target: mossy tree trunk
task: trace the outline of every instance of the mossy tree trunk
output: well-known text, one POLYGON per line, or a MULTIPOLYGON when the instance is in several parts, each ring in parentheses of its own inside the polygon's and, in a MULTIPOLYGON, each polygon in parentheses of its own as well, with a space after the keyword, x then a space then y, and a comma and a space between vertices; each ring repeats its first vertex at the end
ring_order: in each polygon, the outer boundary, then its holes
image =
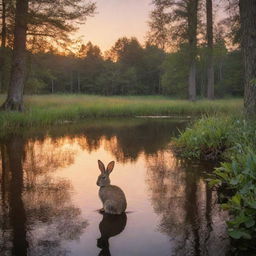
POLYGON ((244 77, 245 78, 244 83, 244 100, 245 110, 247 114, 255 117, 256 111, 256 0, 239 0, 240 9, 240 13, 242 33, 242 48, 243 52, 244 72, 245 72, 244 77))
POLYGON ((14 44, 12 62, 11 75, 7 98, 2 107, 3 110, 19 111, 23 111, 23 94, 25 77, 26 65, 26 39, 27 27, 28 5, 28 0, 17 0, 16 3, 15 24, 14 37, 14 44))

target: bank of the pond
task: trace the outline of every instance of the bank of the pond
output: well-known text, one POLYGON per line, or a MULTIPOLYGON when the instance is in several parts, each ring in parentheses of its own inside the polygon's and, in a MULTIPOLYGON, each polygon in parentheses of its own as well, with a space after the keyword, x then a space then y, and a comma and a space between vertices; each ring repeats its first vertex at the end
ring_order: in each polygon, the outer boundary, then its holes
POLYGON ((232 217, 228 224, 230 236, 237 242, 236 245, 240 249, 256 252, 256 247, 255 243, 256 235, 256 121, 249 121, 237 116, 230 117, 230 116, 221 115, 221 116, 204 117, 197 121, 183 132, 178 139, 174 140, 173 146, 177 153, 187 158, 191 158, 222 159, 223 162, 220 167, 216 169, 214 177, 211 177, 211 184, 221 188, 225 187, 226 202, 222 206, 229 211, 232 217))
MULTIPOLYGON (((184 100, 171 99, 166 97, 160 96, 116 96, 110 97, 87 95, 45 95, 35 96, 25 96, 25 113, 0 112, 0 130, 3 131, 7 129, 16 129, 22 127, 45 126, 72 121, 78 121, 89 118, 117 117, 156 116, 181 115, 200 115, 206 113, 232 113, 242 111, 242 99, 225 99, 213 101, 201 100, 195 102, 191 102, 184 100)), ((4 102, 4 96, 0 95, 0 103, 4 102)))

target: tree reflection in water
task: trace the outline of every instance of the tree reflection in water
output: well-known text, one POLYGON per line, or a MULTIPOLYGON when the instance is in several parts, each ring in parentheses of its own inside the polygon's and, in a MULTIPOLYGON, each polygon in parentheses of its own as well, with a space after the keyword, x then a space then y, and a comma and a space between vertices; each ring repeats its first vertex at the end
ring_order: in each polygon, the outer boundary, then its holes
POLYGON ((66 180, 51 179, 49 174, 57 168, 67 166, 73 162, 75 152, 62 148, 60 143, 57 148, 55 143, 50 140, 43 143, 36 141, 26 141, 21 137, 12 136, 12 138, 5 140, 1 145, 1 184, 0 231, 1 240, 0 249, 1 255, 39 255, 67 255, 69 252, 62 248, 63 241, 78 239, 87 225, 86 221, 82 219, 80 209, 72 205, 70 193, 72 192, 71 184, 66 180))
MULTIPOLYGON (((136 120, 135 123, 112 125, 81 126, 80 129, 74 127, 74 131, 69 127, 50 132, 51 138, 47 134, 35 135, 28 138, 13 136, 0 144, 1 152, 0 183, 1 187, 0 222, 0 255, 34 255, 68 255, 69 252, 64 244, 67 241, 78 239, 88 224, 81 216, 81 210, 73 205, 71 198, 72 186, 69 180, 57 178, 53 175, 57 169, 71 165, 74 161, 77 149, 90 153, 96 151, 100 148, 106 151, 117 161, 123 163, 141 161, 145 162, 147 168, 146 181, 154 211, 160 218, 159 231, 169 237, 173 255, 217 255, 225 255, 229 247, 225 223, 227 214, 221 210, 216 202, 217 196, 216 192, 209 189, 200 171, 208 171, 209 166, 198 165, 175 158, 172 153, 166 150, 171 136, 171 132, 184 127, 184 123, 174 123, 166 121, 157 122, 136 120)), ((124 230, 126 223, 126 216, 114 219, 104 215, 99 226, 101 237, 98 241, 98 245, 101 249, 100 255, 110 255, 109 244, 109 238, 118 235, 124 230)))
POLYGON ((171 138, 171 133, 176 133, 180 130, 184 129, 186 122, 171 122, 167 120, 159 120, 155 121, 151 120, 142 121, 138 120, 132 120, 127 124, 115 126, 108 126, 84 127, 83 129, 83 133, 78 133, 75 139, 84 151, 90 152, 98 150, 103 144, 105 150, 112 154, 116 161, 121 163, 136 162, 141 154, 151 155, 158 151, 158 150, 166 148, 171 138))
POLYGON ((222 211, 217 203, 217 196, 216 192, 209 189, 200 172, 200 171, 209 171, 210 166, 205 166, 206 170, 202 170, 203 166, 201 165, 201 170, 199 166, 190 162, 180 160, 174 157, 173 152, 163 152, 159 151, 156 155, 147 158, 147 182, 151 197, 153 207, 155 211, 161 218, 159 226, 159 230, 163 233, 167 234, 170 238, 172 243, 173 255, 225 255, 229 249, 229 240, 227 236, 225 221, 228 217, 226 212, 222 211))

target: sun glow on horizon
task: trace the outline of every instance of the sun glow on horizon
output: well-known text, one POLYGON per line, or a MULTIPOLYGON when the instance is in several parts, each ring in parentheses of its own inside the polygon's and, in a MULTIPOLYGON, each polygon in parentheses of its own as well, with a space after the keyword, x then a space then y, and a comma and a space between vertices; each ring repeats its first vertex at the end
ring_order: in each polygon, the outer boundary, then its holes
POLYGON ((90 41, 94 44, 98 45, 103 52, 110 49, 119 38, 124 36, 129 37, 135 37, 143 44, 145 40, 146 33, 148 30, 148 23, 150 10, 154 7, 151 4, 151 0, 128 0, 124 1, 116 0, 96 0, 97 8, 96 13, 93 17, 89 17, 86 23, 83 25, 81 27, 77 33, 78 36, 82 36, 83 41, 86 43, 90 41))

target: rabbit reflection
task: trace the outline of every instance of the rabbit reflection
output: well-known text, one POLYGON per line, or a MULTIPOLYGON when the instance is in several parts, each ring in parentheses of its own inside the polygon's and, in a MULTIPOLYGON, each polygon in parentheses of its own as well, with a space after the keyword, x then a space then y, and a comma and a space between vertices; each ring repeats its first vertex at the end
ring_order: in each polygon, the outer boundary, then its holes
POLYGON ((99 254, 99 256, 111 256, 110 250, 109 247, 109 238, 119 235, 125 228, 127 220, 126 212, 119 215, 115 215, 103 213, 103 218, 99 225, 99 229, 101 234, 101 236, 97 241, 97 246, 102 249, 101 250, 99 254))

